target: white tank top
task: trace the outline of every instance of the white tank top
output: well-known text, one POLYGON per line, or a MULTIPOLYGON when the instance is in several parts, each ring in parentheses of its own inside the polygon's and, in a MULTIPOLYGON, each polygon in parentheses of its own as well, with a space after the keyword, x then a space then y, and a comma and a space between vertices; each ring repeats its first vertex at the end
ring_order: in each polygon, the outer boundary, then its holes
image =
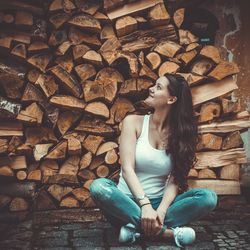
MULTIPOLYGON (((146 114, 144 117, 142 131, 140 137, 136 140, 135 161, 135 172, 140 182, 145 193, 147 194, 148 198, 155 198, 162 197, 164 193, 164 188, 169 179, 172 168, 172 159, 170 154, 166 154, 166 151, 163 149, 157 149, 152 146, 149 142, 148 137, 149 125, 149 121, 150 115, 146 114)), ((127 195, 133 198, 133 195, 127 185, 122 175, 122 169, 121 169, 119 181, 117 185, 118 189, 127 195)))

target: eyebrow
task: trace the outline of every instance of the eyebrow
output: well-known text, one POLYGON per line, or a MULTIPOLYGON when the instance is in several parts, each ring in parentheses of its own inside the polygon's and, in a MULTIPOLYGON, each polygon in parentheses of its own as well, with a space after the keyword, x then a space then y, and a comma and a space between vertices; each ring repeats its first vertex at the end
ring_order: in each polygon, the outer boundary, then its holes
POLYGON ((160 82, 156 82, 156 84, 158 84, 162 86, 163 88, 163 86, 160 82))

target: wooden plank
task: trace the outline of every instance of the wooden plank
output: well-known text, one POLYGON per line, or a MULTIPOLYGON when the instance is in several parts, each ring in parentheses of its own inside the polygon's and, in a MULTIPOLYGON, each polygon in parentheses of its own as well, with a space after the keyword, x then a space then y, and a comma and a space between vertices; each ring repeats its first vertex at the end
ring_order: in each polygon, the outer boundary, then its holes
POLYGON ((206 188, 211 189, 215 191, 217 195, 239 195, 241 194, 240 183, 239 181, 223 180, 188 180, 189 189, 198 188, 206 188))
POLYGON ((195 153, 198 160, 194 167, 196 169, 203 169, 209 167, 213 168, 218 167, 225 166, 231 164, 238 164, 247 163, 246 153, 244 148, 232 148, 234 149, 215 151, 208 151, 195 153))
POLYGON ((248 118, 249 119, 235 120, 231 120, 220 122, 215 122, 208 124, 199 125, 198 128, 199 133, 225 133, 234 131, 239 130, 246 129, 250 127, 250 119, 248 118))
POLYGON ((215 98, 220 97, 236 89, 238 89, 238 87, 236 83, 236 79, 232 77, 228 77, 222 80, 204 84, 199 86, 192 87, 191 90, 193 100, 193 104, 194 106, 205 102, 215 98))
POLYGON ((157 4, 163 2, 163 0, 153 0, 155 1, 149 0, 140 0, 142 1, 138 1, 127 4, 121 7, 111 11, 107 13, 108 17, 112 20, 123 16, 133 14, 140 11, 153 7, 157 4))

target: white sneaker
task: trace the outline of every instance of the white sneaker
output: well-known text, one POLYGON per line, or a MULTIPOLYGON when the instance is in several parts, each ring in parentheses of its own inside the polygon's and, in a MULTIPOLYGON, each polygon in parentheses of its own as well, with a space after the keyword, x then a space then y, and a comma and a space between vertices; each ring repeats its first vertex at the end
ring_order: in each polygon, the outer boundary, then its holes
POLYGON ((189 227, 177 227, 173 228, 171 227, 172 231, 173 230, 175 242, 178 247, 184 247, 186 245, 192 244, 195 240, 196 237, 194 229, 193 229, 189 227))
POLYGON ((129 223, 126 225, 121 227, 119 237, 119 242, 122 243, 128 242, 129 243, 133 243, 135 242, 137 238, 139 238, 141 234, 137 232, 136 231, 135 225, 131 224, 133 223, 129 223))

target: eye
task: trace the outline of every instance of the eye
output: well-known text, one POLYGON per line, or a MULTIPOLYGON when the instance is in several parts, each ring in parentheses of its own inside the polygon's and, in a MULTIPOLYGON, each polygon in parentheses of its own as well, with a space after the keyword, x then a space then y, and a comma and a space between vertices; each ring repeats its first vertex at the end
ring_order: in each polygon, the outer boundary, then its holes
POLYGON ((161 89, 160 85, 158 83, 157 85, 157 89, 160 88, 161 89))

